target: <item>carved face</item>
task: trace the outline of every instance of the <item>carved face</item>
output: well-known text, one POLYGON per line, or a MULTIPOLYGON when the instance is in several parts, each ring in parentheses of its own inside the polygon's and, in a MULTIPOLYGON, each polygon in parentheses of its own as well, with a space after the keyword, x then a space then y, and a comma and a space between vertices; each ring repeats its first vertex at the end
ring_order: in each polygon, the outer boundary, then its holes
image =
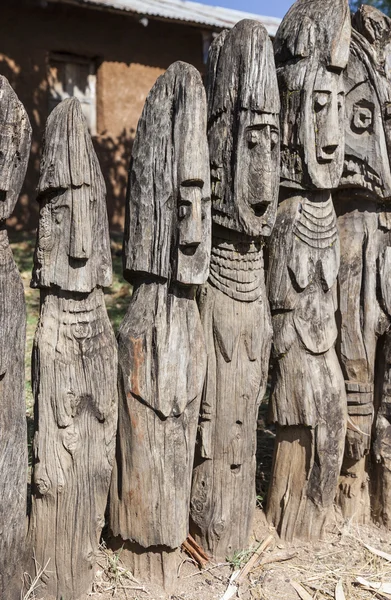
POLYGON ((381 105, 379 100, 382 87, 384 92, 389 86, 388 82, 373 70, 372 75, 369 74, 365 65, 359 56, 363 57, 359 44, 365 43, 362 39, 358 45, 355 40, 352 44, 352 50, 347 70, 345 75, 346 101, 346 117, 345 121, 346 135, 344 168, 340 187, 356 187, 365 189, 376 197, 386 198, 391 196, 391 174, 389 156, 386 137, 387 131, 387 125, 390 121, 389 104, 381 105), (379 82, 379 90, 375 89, 373 85, 374 80, 379 82))
POLYGON ((348 0, 296 0, 284 18, 277 32, 274 43, 275 56, 281 99, 281 151, 282 155, 281 176, 283 186, 304 189, 332 190, 338 186, 343 167, 344 139, 344 99, 343 74, 348 62, 351 37, 351 18, 348 0))
POLYGON ((343 75, 341 70, 330 70, 320 64, 315 71, 311 66, 311 60, 302 60, 296 65, 286 67, 280 70, 279 77, 284 89, 283 100, 282 178, 304 188, 332 189, 337 187, 342 173, 344 150, 344 98, 343 75), (305 77, 303 86, 302 76, 305 77))
POLYGON ((211 145, 211 170, 213 213, 213 220, 219 224, 239 231, 253 237, 270 236, 274 223, 278 196, 279 180, 280 146, 279 121, 278 115, 248 111, 240 111, 236 142, 227 136, 227 125, 224 117, 218 120, 211 128, 209 139, 213 138, 211 145), (231 157, 235 157, 233 165, 231 157))
POLYGON ((173 266, 174 280, 183 285, 199 285, 204 283, 208 277, 211 242, 211 213, 209 156, 206 133, 206 100, 204 90, 199 84, 198 74, 190 70, 189 84, 193 86, 188 105, 176 99, 177 110, 173 128, 174 140, 172 169, 176 177, 174 181, 174 187, 177 197, 176 213, 171 216, 173 229, 172 244, 176 251, 176 259, 173 266))
POLYGON ((46 128, 44 148, 41 163, 41 174, 38 187, 40 208, 40 214, 32 286, 46 288, 55 286, 65 291, 89 293, 97 286, 105 287, 111 284, 111 259, 105 196, 105 186, 99 165, 79 102, 74 98, 63 101, 55 108, 49 117, 46 128))
MULTIPOLYGON (((179 187, 177 206, 177 250, 176 281, 183 284, 195 285, 204 283, 208 273, 211 241, 211 207, 209 187, 207 180, 193 179, 183 180, 179 187)), ((205 177, 210 173, 206 167, 205 177)))
POLYGON ((236 172, 235 177, 235 194, 237 205, 239 222, 245 232, 253 236, 270 236, 274 223, 279 184, 279 162, 280 158, 279 131, 279 124, 277 115, 261 114, 250 111, 243 111, 240 120, 238 139, 236 172))
POLYGON ((104 287, 111 284, 111 260, 105 206, 99 206, 103 199, 99 200, 91 196, 87 185, 63 190, 48 190, 40 196, 40 214, 33 280, 33 286, 48 287, 57 286, 63 290, 87 293, 91 291, 98 285, 104 287))
POLYGON ((209 124, 208 128, 212 189, 212 218, 216 224, 252 237, 269 236, 274 226, 278 197, 280 162, 279 118, 280 104, 272 44, 263 26, 252 20, 242 20, 230 32, 220 35, 211 47, 208 63, 209 124))
POLYGON ((90 261, 92 254, 92 238, 95 220, 93 212, 97 204, 90 201, 88 195, 84 198, 86 190, 82 187, 60 191, 48 190, 40 199, 41 208, 38 232, 37 255, 38 261, 42 264, 41 277, 43 286, 56 285, 65 290, 87 292, 94 288, 96 276, 92 272, 93 267, 90 261))
POLYGON ((194 67, 182 62, 176 62, 157 80, 146 101, 138 126, 132 153, 127 200, 124 245, 124 276, 134 284, 147 276, 191 286, 205 283, 208 277, 211 245, 210 171, 206 126, 207 112, 205 90, 200 75, 194 67))

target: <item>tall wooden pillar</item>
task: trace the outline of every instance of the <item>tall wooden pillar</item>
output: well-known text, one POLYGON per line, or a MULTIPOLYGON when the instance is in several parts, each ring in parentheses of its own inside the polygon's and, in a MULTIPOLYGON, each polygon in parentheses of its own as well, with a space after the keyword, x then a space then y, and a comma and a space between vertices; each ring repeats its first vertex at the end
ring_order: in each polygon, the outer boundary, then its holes
POLYGON ((191 479, 200 402, 206 370, 206 355, 203 332, 195 297, 197 286, 204 283, 208 276, 211 240, 210 197, 210 179, 206 130, 206 98, 200 75, 192 66, 177 61, 159 78, 148 96, 138 126, 129 174, 124 251, 124 276, 135 287, 128 311, 119 331, 119 387, 120 399, 117 453, 110 500, 110 527, 119 544, 124 546, 121 556, 138 578, 163 585, 168 591, 173 588, 177 576, 176 551, 187 538, 191 479))
POLYGON ((37 563, 46 568, 42 578, 44 598, 59 600, 80 600, 90 591, 95 572, 99 540, 103 525, 114 458, 117 417, 117 346, 105 306, 103 288, 111 284, 112 270, 104 182, 79 101, 75 99, 68 99, 59 104, 49 116, 46 127, 38 193, 40 213, 32 286, 41 289, 41 313, 34 341, 32 371, 35 402, 35 425, 32 510, 29 535, 37 563))
POLYGON ((258 409, 266 389, 272 332, 264 275, 264 239, 270 236, 275 219, 279 182, 279 112, 280 106, 272 45, 264 27, 255 21, 243 20, 230 31, 221 33, 210 49, 207 89, 209 107, 208 124, 212 189, 212 249, 210 275, 198 298, 208 354, 207 376, 203 394, 191 499, 191 530, 196 539, 215 559, 222 560, 247 546, 256 503, 255 481, 256 467, 256 430, 258 409))
POLYGON ((340 261, 340 245, 331 192, 338 186, 342 172, 344 153, 344 98, 343 73, 348 61, 351 30, 348 0, 297 0, 281 23, 274 42, 276 64, 281 98, 281 188, 276 224, 270 243, 268 290, 273 320, 275 365, 271 395, 271 417, 278 427, 267 509, 267 516, 282 538, 318 539, 322 535, 332 511, 343 456, 346 427, 346 398, 344 381, 335 350, 337 335, 337 278, 340 261))
POLYGON ((10 600, 19 600, 21 592, 25 553, 27 486, 27 441, 25 395, 25 367, 24 363, 25 347, 26 314, 23 284, 13 258, 6 229, 6 219, 10 217, 17 201, 24 180, 29 157, 31 137, 31 127, 26 112, 5 77, 0 76, 0 597, 10 600))

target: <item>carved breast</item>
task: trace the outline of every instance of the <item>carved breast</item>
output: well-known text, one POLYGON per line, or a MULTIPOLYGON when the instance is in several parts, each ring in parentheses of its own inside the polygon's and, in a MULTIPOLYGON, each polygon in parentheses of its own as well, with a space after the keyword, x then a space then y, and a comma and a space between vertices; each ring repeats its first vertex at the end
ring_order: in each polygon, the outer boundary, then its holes
POLYGON ((288 260, 288 266, 294 283, 300 290, 304 290, 312 281, 319 280, 324 291, 330 290, 336 281, 339 269, 340 257, 340 251, 336 216, 331 197, 325 202, 311 202, 307 197, 299 204, 297 216, 293 224, 293 232, 292 251, 288 260))
POLYGON ((133 297, 130 307, 129 319, 121 328, 119 334, 119 356, 121 369, 125 377, 125 386, 132 395, 148 406, 163 418, 178 417, 184 412, 188 404, 201 396, 206 369, 206 354, 203 331, 197 306, 195 300, 168 292, 165 285, 144 284, 140 287, 133 297))

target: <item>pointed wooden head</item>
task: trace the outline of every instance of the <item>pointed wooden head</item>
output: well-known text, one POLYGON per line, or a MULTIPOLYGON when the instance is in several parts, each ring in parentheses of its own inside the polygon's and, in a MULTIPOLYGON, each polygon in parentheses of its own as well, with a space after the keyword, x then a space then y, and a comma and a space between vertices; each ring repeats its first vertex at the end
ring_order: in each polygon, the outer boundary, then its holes
POLYGON ((63 101, 51 112, 46 125, 38 188, 38 201, 40 205, 40 214, 32 286, 44 288, 57 287, 63 290, 86 293, 92 291, 96 286, 104 287, 111 284, 112 272, 110 246, 104 181, 80 103, 75 97, 63 101))
POLYGON ((185 285, 203 284, 208 278, 211 241, 210 189, 209 157, 206 133, 206 98, 200 74, 194 67, 182 62, 175 62, 157 81, 147 98, 142 115, 139 121, 133 149, 129 175, 124 246, 124 275, 130 281, 150 275, 164 280, 175 281, 185 285))
POLYGON ((0 221, 9 218, 13 211, 19 195, 25 176, 28 163, 31 141, 31 126, 25 109, 5 77, 0 75, 0 221))
POLYGON ((348 0, 296 0, 279 27, 274 43, 277 72, 281 96, 281 117, 282 185, 307 189, 333 189, 337 186, 342 173, 344 150, 344 92, 342 75, 348 61, 351 33, 350 14, 348 0))
POLYGON ((208 99, 208 134, 210 153, 212 192, 212 218, 215 223, 253 237, 270 236, 275 220, 279 182, 279 115, 280 105, 272 44, 264 27, 256 21, 242 20, 229 32, 223 31, 213 43, 209 52, 207 89, 208 99))
POLYGON ((376 199, 382 200, 391 198, 391 167, 390 163, 391 147, 391 19, 372 6, 363 5, 355 14, 352 21, 354 26, 348 67, 344 75, 346 102, 345 135, 345 163, 340 186, 347 188, 362 188, 376 199))

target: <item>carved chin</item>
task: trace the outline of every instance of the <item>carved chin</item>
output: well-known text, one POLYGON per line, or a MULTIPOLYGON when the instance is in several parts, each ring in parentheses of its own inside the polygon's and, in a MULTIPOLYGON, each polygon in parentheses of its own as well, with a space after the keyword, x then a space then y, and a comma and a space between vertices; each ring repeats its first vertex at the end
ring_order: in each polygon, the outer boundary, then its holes
POLYGON ((202 245, 182 246, 178 249, 177 262, 177 270, 175 280, 180 284, 186 286, 200 285, 205 284, 209 274, 208 264, 209 262, 209 255, 205 248, 202 245))
POLYGON ((320 162, 317 160, 308 164, 308 168, 309 176, 312 184, 315 188, 322 189, 333 189, 337 188, 340 180, 342 169, 342 162, 340 163, 336 160, 328 162, 320 162))

